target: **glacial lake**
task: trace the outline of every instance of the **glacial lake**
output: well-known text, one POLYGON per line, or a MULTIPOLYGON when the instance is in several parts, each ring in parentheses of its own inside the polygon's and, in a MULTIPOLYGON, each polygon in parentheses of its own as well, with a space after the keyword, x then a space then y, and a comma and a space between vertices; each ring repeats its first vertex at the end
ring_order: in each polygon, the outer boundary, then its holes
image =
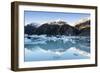
POLYGON ((63 36, 65 35, 59 36, 54 36, 38 35, 40 36, 36 35, 33 35, 29 37, 25 37, 24 40, 25 40, 24 43, 24 60, 25 62, 36 61, 43 61, 58 60, 67 60, 82 59, 89 59, 90 57, 90 37, 76 36, 78 37, 74 36, 63 36))

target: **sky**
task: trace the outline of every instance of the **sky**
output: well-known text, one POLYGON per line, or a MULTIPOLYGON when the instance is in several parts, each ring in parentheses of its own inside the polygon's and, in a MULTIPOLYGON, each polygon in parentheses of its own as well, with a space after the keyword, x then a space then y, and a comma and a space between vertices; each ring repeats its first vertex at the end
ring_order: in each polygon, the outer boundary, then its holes
POLYGON ((38 23, 39 24, 48 22, 58 20, 59 19, 65 21, 72 26, 74 26, 76 22, 77 22, 81 19, 88 18, 90 18, 90 14, 84 13, 74 13, 60 12, 51 12, 37 11, 24 11, 24 16, 25 20, 24 18, 25 24, 26 25, 32 23, 38 23))

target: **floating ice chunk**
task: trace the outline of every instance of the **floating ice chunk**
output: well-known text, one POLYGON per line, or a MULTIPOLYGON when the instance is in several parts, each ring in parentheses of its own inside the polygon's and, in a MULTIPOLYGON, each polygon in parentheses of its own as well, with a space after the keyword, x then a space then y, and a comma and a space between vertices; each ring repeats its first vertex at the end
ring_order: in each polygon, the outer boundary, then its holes
POLYGON ((46 42, 44 41, 35 41, 37 42, 32 42, 32 44, 46 44, 46 42))

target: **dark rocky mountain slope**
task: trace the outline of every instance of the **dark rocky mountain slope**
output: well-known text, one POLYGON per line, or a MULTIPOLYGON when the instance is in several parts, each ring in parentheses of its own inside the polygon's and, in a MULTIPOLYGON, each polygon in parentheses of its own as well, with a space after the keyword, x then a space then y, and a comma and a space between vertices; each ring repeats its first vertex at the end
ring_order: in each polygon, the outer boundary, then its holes
POLYGON ((90 26, 90 20, 87 20, 78 24, 76 24, 75 29, 76 27, 79 31, 79 34, 77 35, 82 36, 90 36, 90 29, 91 31, 90 26))
POLYGON ((82 22, 75 25, 75 28, 74 26, 70 26, 69 24, 64 21, 57 21, 49 22, 42 24, 40 24, 42 25, 38 27, 34 24, 30 24, 25 26, 25 34, 31 35, 35 34, 38 35, 44 35, 42 34, 51 35, 59 35, 74 36, 90 36, 90 20, 89 20, 82 22))

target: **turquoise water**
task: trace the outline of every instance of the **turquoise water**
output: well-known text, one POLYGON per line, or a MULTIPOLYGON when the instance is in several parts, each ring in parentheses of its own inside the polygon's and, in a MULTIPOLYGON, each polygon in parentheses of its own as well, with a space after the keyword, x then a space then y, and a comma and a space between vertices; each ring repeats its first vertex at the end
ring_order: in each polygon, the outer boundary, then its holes
POLYGON ((48 36, 44 35, 36 36, 38 35, 34 35, 30 36, 30 38, 25 37, 24 48, 25 46, 24 61, 28 62, 26 61, 41 61, 56 60, 66 60, 81 59, 89 59, 90 57, 90 38, 88 37, 83 37, 67 36, 48 36))

